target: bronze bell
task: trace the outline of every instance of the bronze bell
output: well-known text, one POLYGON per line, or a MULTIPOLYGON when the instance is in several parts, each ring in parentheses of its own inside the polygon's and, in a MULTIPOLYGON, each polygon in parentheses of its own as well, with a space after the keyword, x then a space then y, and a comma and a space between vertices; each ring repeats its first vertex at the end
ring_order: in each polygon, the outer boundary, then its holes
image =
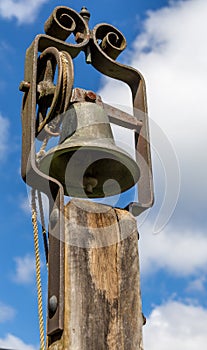
POLYGON ((102 106, 91 102, 77 102, 70 106, 70 108, 65 112, 64 116, 59 144, 47 152, 40 162, 40 170, 44 173, 58 180, 63 186, 65 195, 83 198, 99 198, 114 195, 126 191, 137 183, 140 175, 139 167, 129 154, 122 149, 116 146, 113 137, 108 117, 102 106))

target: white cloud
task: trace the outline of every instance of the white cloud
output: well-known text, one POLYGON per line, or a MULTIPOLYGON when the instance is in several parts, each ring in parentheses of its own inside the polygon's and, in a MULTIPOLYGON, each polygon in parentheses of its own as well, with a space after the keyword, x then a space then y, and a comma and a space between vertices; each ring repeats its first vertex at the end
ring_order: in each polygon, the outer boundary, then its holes
POLYGON ((38 348, 32 345, 26 344, 20 339, 13 335, 8 333, 5 337, 6 338, 0 338, 0 346, 6 348, 16 349, 27 350, 37 350, 38 348))
POLYGON ((0 302, 0 323, 4 323, 2 322, 8 321, 14 318, 15 314, 15 310, 12 307, 0 302))
POLYGON ((16 270, 13 276, 13 280, 17 283, 22 284, 28 284, 33 282, 34 281, 35 271, 35 261, 34 257, 28 254, 26 256, 22 257, 15 257, 14 259, 16 263, 16 270))
POLYGON ((205 292, 205 284, 206 280, 205 276, 201 276, 189 282, 187 287, 186 290, 188 292, 205 292))
POLYGON ((17 19, 19 23, 29 23, 34 21, 38 12, 40 8, 43 4, 48 2, 48 0, 0 0, 0 16, 6 19, 10 19, 15 18, 17 19))
POLYGON ((154 272, 160 269, 164 269, 179 276, 193 276, 206 271, 207 257, 207 238, 206 234, 198 230, 192 231, 180 229, 180 231, 176 231, 172 226, 168 225, 165 230, 158 234, 152 234, 152 226, 148 223, 144 223, 140 231, 140 242, 139 240, 141 270, 143 275, 154 272))
MULTIPOLYGON (((205 151, 207 144, 207 139, 205 133, 207 126, 206 83, 207 79, 207 47, 206 43, 207 29, 206 15, 207 11, 207 0, 189 0, 187 1, 172 1, 171 6, 154 11, 150 11, 144 25, 142 34, 137 37, 131 50, 127 56, 127 63, 141 71, 145 78, 147 86, 147 95, 150 117, 161 127, 163 131, 172 142, 179 159, 182 180, 181 185, 180 203, 182 207, 179 208, 183 221, 190 225, 193 220, 197 220, 197 225, 202 226, 206 217, 204 210, 206 210, 207 186, 206 187, 207 169, 205 151)), ((104 80, 104 85, 99 92, 103 99, 109 103, 129 104, 130 98, 129 90, 124 85, 112 80, 104 80)), ((168 187, 175 191, 175 183, 171 181, 168 187)), ((151 142, 154 144, 156 137, 151 130, 151 142)), ((175 171, 172 165, 171 174, 175 171)))
POLYGON ((7 149, 8 145, 9 127, 9 123, 8 119, 5 118, 0 115, 0 129, 1 133, 0 144, 0 160, 3 160, 5 157, 5 153, 7 149))
POLYGON ((143 329, 144 347, 145 350, 175 350, 189 350, 206 349, 207 335, 206 329, 207 321, 207 310, 199 306, 189 305, 174 301, 168 301, 170 302, 154 308, 148 319, 146 324, 143 329))

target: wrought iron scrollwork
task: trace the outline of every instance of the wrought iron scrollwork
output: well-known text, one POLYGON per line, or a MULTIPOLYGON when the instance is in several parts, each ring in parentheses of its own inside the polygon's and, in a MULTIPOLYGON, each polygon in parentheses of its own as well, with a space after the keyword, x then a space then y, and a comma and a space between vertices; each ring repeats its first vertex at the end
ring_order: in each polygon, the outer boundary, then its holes
POLYGON ((144 203, 142 206, 143 210, 152 205, 153 201, 151 167, 151 160, 150 155, 146 92, 144 79, 139 71, 129 66, 120 63, 116 61, 117 56, 126 48, 126 41, 123 35, 118 29, 111 25, 104 23, 96 25, 91 31, 88 25, 90 14, 84 7, 79 13, 65 6, 57 6, 48 19, 45 24, 45 30, 46 34, 41 34, 37 36, 27 51, 25 67, 25 77, 23 87, 26 90, 23 101, 23 124, 26 130, 28 127, 31 133, 24 145, 22 168, 23 178, 29 177, 27 167, 31 168, 31 174, 46 178, 39 170, 36 165, 32 146, 37 136, 42 141, 47 133, 55 137, 58 127, 61 122, 60 117, 63 112, 67 110, 70 102, 73 85, 73 66, 72 59, 76 57, 81 51, 85 51, 87 61, 97 70, 103 74, 112 78, 125 82, 131 88, 134 111, 134 116, 138 122, 142 127, 135 137, 138 157, 138 162, 144 161, 146 165, 146 171, 144 171, 139 182, 141 188, 148 189, 140 192, 139 202, 144 203), (71 42, 70 37, 73 33, 75 42, 71 42), (28 121, 26 110, 32 117, 28 121), (54 81, 56 78, 56 85, 54 81))
POLYGON ((73 33, 78 44, 82 44, 82 45, 86 44, 89 36, 89 29, 87 23, 81 15, 72 9, 64 6, 57 6, 53 11, 51 15, 45 23, 44 29, 46 34, 55 38, 65 41, 69 37, 71 33, 73 33))
POLYGON ((90 15, 87 9, 82 9, 80 14, 70 8, 63 6, 59 6, 54 9, 51 15, 45 23, 45 29, 46 37, 44 34, 40 39, 39 50, 44 52, 38 57, 37 70, 37 103, 38 107, 36 127, 36 134, 41 140, 44 136, 44 132, 39 135, 43 128, 49 122, 55 117, 65 111, 69 104, 73 82, 73 68, 71 59, 78 55, 83 50, 86 54, 86 59, 87 63, 91 63, 98 71, 113 78, 124 81, 129 84, 133 92, 137 89, 140 81, 140 76, 138 72, 127 66, 125 66, 115 61, 118 56, 126 47, 126 39, 118 29, 111 25, 104 23, 96 25, 93 30, 89 29, 88 23, 90 15), (57 85, 54 84, 54 78, 56 66, 58 70, 57 85), (67 66, 68 74, 63 73, 65 60, 68 62, 67 66), (69 42, 70 34, 73 34, 76 43, 69 42), (67 77, 66 90, 62 77, 66 75, 67 77), (62 103, 59 98, 67 89, 67 93, 62 98, 62 103), (47 47, 50 43, 51 47, 47 47))
POLYGON ((95 27, 92 32, 93 32, 92 39, 94 43, 94 44, 98 43, 100 48, 103 52, 105 54, 112 59, 115 60, 119 55, 126 47, 126 40, 122 33, 116 28, 114 26, 107 24, 103 23, 96 26, 95 27))

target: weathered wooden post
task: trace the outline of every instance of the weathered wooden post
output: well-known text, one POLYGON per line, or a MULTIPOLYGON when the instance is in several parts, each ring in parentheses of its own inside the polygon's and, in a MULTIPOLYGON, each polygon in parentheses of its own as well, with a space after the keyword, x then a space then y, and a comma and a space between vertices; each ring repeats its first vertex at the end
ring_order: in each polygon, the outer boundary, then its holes
MULTIPOLYGON (((67 7, 59 6, 53 12, 45 24, 45 34, 38 35, 27 50, 25 66, 25 77, 19 88, 24 92, 22 112, 23 140, 22 147, 22 177, 33 189, 33 215, 34 231, 37 231, 36 202, 35 191, 37 191, 40 211, 42 216, 41 192, 45 193, 49 200, 49 217, 48 290, 47 341, 46 346, 47 350, 93 350, 118 349, 133 350, 142 349, 142 313, 141 306, 137 227, 135 217, 153 204, 153 197, 150 150, 145 86, 143 78, 137 70, 116 62, 116 58, 124 49, 126 45, 125 39, 119 30, 108 24, 100 24, 90 31, 88 25, 90 15, 85 7, 79 13, 67 7), (132 95, 134 114, 130 115, 102 102, 101 97, 94 92, 73 87, 73 59, 83 50, 86 56, 86 62, 103 74, 122 81, 129 85, 132 95), (124 150, 116 146, 109 122, 134 130, 136 156, 135 160, 124 150), (129 204, 125 209, 116 208, 88 200, 122 193, 138 183, 138 201, 129 204), (59 136, 58 144, 48 150, 49 141, 59 136), (76 43, 64 41, 73 33, 76 43), (65 205, 63 196, 68 196, 71 200, 65 205)), ((42 330, 41 296, 39 300, 40 328, 42 330)), ((41 349, 45 347, 42 331, 41 349)), ((47 242, 44 226, 43 231, 46 248, 47 242)), ((36 243, 38 276, 38 245, 36 243)), ((41 295, 40 285, 38 290, 41 295)))

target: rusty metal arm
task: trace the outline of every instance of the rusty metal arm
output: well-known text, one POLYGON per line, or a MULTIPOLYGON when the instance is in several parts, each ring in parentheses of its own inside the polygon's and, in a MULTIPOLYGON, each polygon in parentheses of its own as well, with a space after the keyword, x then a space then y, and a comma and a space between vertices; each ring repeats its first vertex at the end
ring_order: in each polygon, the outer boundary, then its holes
MULTIPOLYGON (((67 18, 71 15, 71 23, 76 21, 77 25, 73 30, 74 34, 79 38, 79 43, 74 44, 63 42, 60 38, 56 38, 44 34, 36 36, 31 46, 27 49, 25 61, 25 73, 24 80, 21 84, 20 88, 24 93, 22 107, 22 170, 22 177, 27 184, 47 194, 50 205, 50 223, 49 228, 50 248, 55 254, 52 259, 49 259, 49 268, 51 272, 49 282, 49 288, 50 294, 48 297, 49 311, 51 307, 50 302, 52 297, 55 296, 57 300, 57 306, 55 312, 49 312, 47 332, 49 336, 63 330, 63 323, 64 293, 63 289, 64 271, 64 248, 63 250, 64 234, 64 193, 62 185, 55 179, 45 175, 37 168, 36 158, 35 141, 37 128, 36 123, 37 87, 37 77, 38 73, 37 68, 38 55, 49 47, 53 47, 60 51, 66 51, 72 58, 76 57, 89 41, 89 29, 83 19, 77 12, 65 9, 67 18)), ((49 24, 47 30, 49 31, 49 24)))
MULTIPOLYGON (((137 119, 138 125, 135 123, 135 141, 137 153, 137 161, 141 171, 141 176, 139 180, 138 203, 130 203, 127 208, 132 214, 136 216, 153 205, 154 200, 153 189, 152 169, 150 149, 149 130, 148 113, 147 109, 146 90, 144 78, 138 70, 115 61, 115 58, 126 48, 126 42, 121 32, 120 32, 113 26, 106 24, 99 24, 92 30, 92 38, 90 42, 91 50, 92 65, 100 72, 112 78, 125 82, 130 87, 132 94, 134 117, 137 119)), ((120 125, 118 118, 114 118, 111 112, 111 117, 113 121, 120 125)), ((112 109, 114 115, 115 109, 112 109)))

